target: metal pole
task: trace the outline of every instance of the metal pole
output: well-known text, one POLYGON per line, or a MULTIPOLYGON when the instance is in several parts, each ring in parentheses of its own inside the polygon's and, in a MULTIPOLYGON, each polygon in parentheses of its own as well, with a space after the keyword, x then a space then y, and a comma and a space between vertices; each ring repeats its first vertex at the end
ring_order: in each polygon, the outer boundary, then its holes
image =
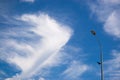
POLYGON ((95 31, 93 30, 91 30, 92 35, 94 35, 98 43, 100 50, 100 62, 97 63, 100 64, 101 68, 101 80, 105 80, 104 79, 103 66, 103 56, 102 45, 99 38, 97 36, 95 31))

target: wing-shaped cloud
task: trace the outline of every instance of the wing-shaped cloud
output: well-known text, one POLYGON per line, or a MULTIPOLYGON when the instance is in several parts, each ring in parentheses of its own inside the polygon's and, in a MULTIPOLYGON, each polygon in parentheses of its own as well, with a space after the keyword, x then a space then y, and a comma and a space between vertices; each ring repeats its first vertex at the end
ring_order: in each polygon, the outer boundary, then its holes
MULTIPOLYGON (((3 38, 1 42, 0 40, 1 45, 3 40, 5 42, 5 46, 3 43, 3 46, 1 48, 2 52, 4 52, 5 53, 0 55, 8 55, 7 60, 10 62, 14 63, 22 69, 22 71, 21 75, 18 75, 18 76, 8 80, 25 79, 26 79, 30 77, 36 73, 39 69, 46 65, 45 63, 47 62, 49 66, 53 62, 47 61, 49 57, 53 56, 60 51, 63 46, 67 43, 70 38, 72 34, 72 30, 69 27, 59 23, 58 22, 47 15, 43 13, 39 13, 41 14, 25 14, 17 18, 18 19, 23 22, 23 25, 18 27, 14 27, 7 29, 7 32, 1 32, 3 36, 3 38), (9 56, 8 54, 7 52, 9 52, 9 56), (27 27, 26 25, 27 23, 27 27)), ((53 61, 52 59, 51 61, 53 61)), ((3 57, 4 59, 4 56, 3 57)))

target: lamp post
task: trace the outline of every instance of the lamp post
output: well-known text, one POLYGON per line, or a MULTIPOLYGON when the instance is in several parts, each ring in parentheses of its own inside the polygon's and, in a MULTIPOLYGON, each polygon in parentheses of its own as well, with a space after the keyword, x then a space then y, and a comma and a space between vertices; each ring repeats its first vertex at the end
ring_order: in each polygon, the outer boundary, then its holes
POLYGON ((105 80, 104 79, 103 66, 103 54, 102 49, 102 45, 99 38, 97 36, 95 31, 93 30, 89 31, 91 32, 93 36, 95 36, 96 39, 98 43, 100 50, 100 61, 96 63, 98 63, 100 65, 101 69, 101 80, 105 80))

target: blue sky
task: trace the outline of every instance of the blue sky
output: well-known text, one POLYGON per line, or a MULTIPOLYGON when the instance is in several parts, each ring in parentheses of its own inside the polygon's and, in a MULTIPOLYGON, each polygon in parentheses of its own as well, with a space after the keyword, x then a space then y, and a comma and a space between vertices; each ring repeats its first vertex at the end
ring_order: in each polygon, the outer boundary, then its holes
POLYGON ((99 38, 102 44, 103 55, 104 77, 105 80, 120 80, 120 14, 120 0, 0 0, 0 80, 100 80, 100 67, 97 63, 99 60, 99 46, 94 36, 90 34, 90 30, 95 30, 96 34, 99 38))

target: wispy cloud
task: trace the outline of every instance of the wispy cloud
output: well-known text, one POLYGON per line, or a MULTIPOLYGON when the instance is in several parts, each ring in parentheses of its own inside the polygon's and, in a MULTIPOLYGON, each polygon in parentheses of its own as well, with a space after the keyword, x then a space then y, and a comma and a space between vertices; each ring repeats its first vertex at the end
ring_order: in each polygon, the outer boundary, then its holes
POLYGON ((32 3, 36 1, 34 0, 20 0, 23 2, 29 2, 32 3))
POLYGON ((43 78, 39 78, 39 80, 46 80, 43 78))
POLYGON ((112 59, 109 60, 105 62, 105 68, 106 66, 105 71, 105 76, 106 74, 105 78, 111 80, 119 80, 120 78, 120 52, 116 50, 113 50, 112 53, 112 57, 113 55, 112 59))
MULTIPOLYGON (((63 73, 64 70, 62 68, 68 66, 68 69, 70 65, 74 62, 75 62, 79 63, 78 59, 77 61, 78 57, 80 58, 84 56, 80 56, 76 57, 75 55, 76 55, 78 51, 80 52, 81 53, 81 51, 79 51, 80 49, 78 48, 67 45, 68 46, 63 47, 61 51, 60 49, 60 52, 55 54, 54 55, 49 57, 44 63, 42 68, 39 70, 38 70, 37 74, 33 75, 36 76, 40 76, 40 75, 46 79, 47 76, 47 79, 51 79, 51 76, 52 77, 54 76, 55 78, 57 76, 58 78, 56 79, 61 80, 62 79, 63 80, 68 77, 66 76, 67 75, 63 73), (56 69, 62 69, 62 70, 59 71, 61 72, 56 72, 56 69), (55 73, 56 75, 51 75, 55 73), (72 54, 73 53, 75 54, 72 54)), ((80 66, 82 67, 84 65, 88 66, 85 64, 81 64, 80 66)), ((82 54, 80 54, 80 55, 84 55, 82 54)), ((52 79, 55 79, 53 77, 52 79)), ((78 78, 77 76, 76 78, 78 78)))
POLYGON ((69 66, 63 73, 64 76, 65 74, 65 80, 67 79, 72 80, 74 79, 75 80, 79 78, 80 78, 81 75, 88 70, 88 66, 77 61, 72 61, 72 62, 69 66))
MULTIPOLYGON (((10 29, 4 30, 8 32, 8 34, 5 34, 7 33, 3 31, 1 32, 3 37, 1 41, 0 42, 1 43, 5 42, 5 45, 3 44, 0 49, 1 49, 4 54, 0 54, 3 55, 8 55, 7 59, 10 62, 14 63, 22 69, 22 74, 14 77, 14 78, 8 80, 21 79, 26 79, 34 75, 38 70, 44 66, 44 67, 49 65, 50 67, 52 64, 56 64, 56 66, 58 62, 59 64, 59 60, 54 61, 52 58, 55 58, 59 55, 56 55, 61 49, 68 41, 69 40, 71 35, 72 35, 72 31, 69 27, 59 23, 55 20, 50 17, 46 14, 42 13, 37 13, 39 14, 25 14, 20 17, 16 18, 18 19, 23 22, 24 22, 22 26, 21 25, 18 27, 12 27, 12 29, 10 29), (26 24, 30 25, 28 26, 24 25, 26 24), (9 50, 9 55, 7 53, 9 50), (10 54, 12 56, 9 56, 10 54)), ((3 59, 5 59, 4 56, 3 59)))
POLYGON ((120 10, 120 6, 119 8, 120 2, 120 0, 98 0, 94 3, 90 4, 91 9, 95 17, 95 15, 96 15, 99 21, 103 23, 104 25, 104 30, 109 34, 115 37, 120 38, 120 31, 119 33, 120 29, 120 26, 119 28, 120 24, 120 19, 119 21, 120 17, 119 19, 120 10))

